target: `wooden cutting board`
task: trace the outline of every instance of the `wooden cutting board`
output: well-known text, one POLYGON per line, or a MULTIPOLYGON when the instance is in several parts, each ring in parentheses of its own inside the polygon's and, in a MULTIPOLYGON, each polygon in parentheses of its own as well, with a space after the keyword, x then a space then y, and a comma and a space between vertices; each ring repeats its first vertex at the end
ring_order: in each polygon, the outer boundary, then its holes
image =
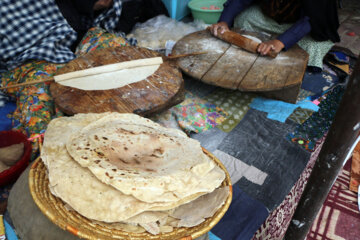
MULTIPOLYGON (((195 51, 203 52, 207 52, 207 54, 178 59, 177 63, 184 72, 194 78, 209 84, 231 89, 237 89, 242 91, 261 92, 267 92, 271 95, 276 94, 275 98, 291 102, 296 101, 297 94, 293 94, 299 91, 306 68, 308 60, 308 53, 296 45, 287 51, 282 51, 275 59, 248 52, 214 37, 206 30, 189 34, 177 42, 173 49, 172 55, 188 53, 195 51)), ((269 36, 257 33, 240 31, 235 29, 236 32, 256 37, 263 41, 269 40, 269 36)))
MULTIPOLYGON (((180 71, 176 65, 170 61, 164 61, 156 72, 142 81, 130 84, 117 89, 103 90, 87 91, 65 86, 55 82, 51 83, 50 90, 57 106, 66 114, 71 115, 78 113, 95 113, 108 112, 135 113, 141 115, 149 115, 166 109, 184 100, 184 82, 180 71)), ((144 48, 132 47, 117 47, 115 48, 108 48, 94 51, 75 59, 59 70, 56 75, 119 62, 128 61, 145 58, 158 57, 159 53, 144 48)))

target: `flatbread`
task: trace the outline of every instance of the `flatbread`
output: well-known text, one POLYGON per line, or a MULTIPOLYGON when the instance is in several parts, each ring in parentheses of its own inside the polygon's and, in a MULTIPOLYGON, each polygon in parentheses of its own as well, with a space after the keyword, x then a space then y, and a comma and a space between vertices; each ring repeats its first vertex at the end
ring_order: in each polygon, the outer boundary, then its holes
POLYGON ((225 202, 229 194, 230 190, 228 186, 222 187, 217 189, 212 192, 202 196, 193 201, 178 207, 169 215, 180 220, 177 225, 177 227, 192 227, 198 225, 203 222, 207 218, 212 217, 215 213, 225 202))
POLYGON ((106 90, 118 88, 143 80, 155 73, 163 62, 162 57, 156 57, 152 58, 139 59, 112 64, 76 71, 54 76, 55 81, 62 85, 80 89, 83 90, 106 90))
POLYGON ((2 172, 10 168, 11 167, 4 164, 4 163, 0 161, 0 172, 2 172))
POLYGON ((24 152, 24 143, 17 143, 19 144, 14 144, 9 146, 0 148, 0 162, 7 166, 12 166, 16 164, 16 162, 20 160, 24 152))
POLYGON ((127 195, 131 195, 140 200, 148 203, 161 202, 175 202, 199 192, 206 193, 211 192, 221 184, 225 177, 225 173, 210 159, 204 154, 199 142, 189 138, 178 130, 166 128, 133 114, 125 114, 113 113, 112 116, 108 116, 88 125, 78 132, 74 132, 67 143, 67 149, 72 158, 82 166, 88 168, 101 181, 114 187, 127 195))
POLYGON ((78 114, 73 117, 64 117, 52 120, 49 124, 45 135, 44 144, 41 153, 41 158, 47 167, 49 179, 49 186, 52 193, 56 196, 60 198, 72 208, 80 214, 90 219, 106 222, 123 222, 130 218, 146 211, 162 211, 171 209, 183 204, 192 201, 204 193, 197 193, 179 201, 170 203, 158 202, 153 204, 140 201, 130 195, 126 195, 112 187, 99 181, 87 168, 83 168, 76 162, 71 157, 67 152, 65 145, 71 133, 78 131, 85 126, 95 121, 104 117, 108 117, 112 114, 106 113, 102 114, 78 114))
POLYGON ((151 58, 139 59, 134 60, 104 65, 76 71, 60 74, 53 77, 56 82, 60 82, 65 80, 69 80, 74 78, 83 77, 102 74, 116 71, 126 69, 136 68, 145 66, 158 65, 162 64, 164 62, 163 61, 162 57, 155 57, 151 58))

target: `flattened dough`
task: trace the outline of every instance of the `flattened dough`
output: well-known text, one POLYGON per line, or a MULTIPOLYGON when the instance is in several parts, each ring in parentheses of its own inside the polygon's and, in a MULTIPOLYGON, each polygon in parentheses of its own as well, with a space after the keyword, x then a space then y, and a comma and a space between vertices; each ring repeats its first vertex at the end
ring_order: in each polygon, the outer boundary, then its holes
POLYGON ((75 78, 59 82, 59 84, 83 90, 106 90, 119 88, 127 85, 133 83, 138 82, 145 79, 150 76, 156 72, 160 65, 152 65, 148 66, 128 69, 124 69, 112 72, 94 75, 82 77, 75 78))
POLYGON ((106 90, 119 88, 132 83, 138 82, 145 79, 155 73, 163 61, 161 57, 151 58, 141 59, 123 62, 96 67, 82 70, 54 76, 55 81, 62 85, 80 89, 83 90, 106 90))

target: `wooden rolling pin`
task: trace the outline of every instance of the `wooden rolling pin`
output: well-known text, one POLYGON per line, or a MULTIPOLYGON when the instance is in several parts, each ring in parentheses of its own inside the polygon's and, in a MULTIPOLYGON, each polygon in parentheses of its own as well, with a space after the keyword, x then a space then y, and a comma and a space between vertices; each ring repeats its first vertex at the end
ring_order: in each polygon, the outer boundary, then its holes
MULTIPOLYGON (((224 41, 239 47, 250 52, 254 53, 258 53, 257 48, 261 44, 248 38, 243 36, 242 35, 232 31, 225 31, 224 33, 218 32, 216 37, 224 41)), ((271 49, 267 55, 268 56, 274 58, 276 58, 278 54, 272 50, 271 49)), ((210 30, 209 27, 208 30, 210 30)))
POLYGON ((8 86, 0 88, 0 90, 18 87, 47 82, 53 82, 51 81, 59 82, 79 77, 89 76, 93 75, 106 73, 124 69, 154 65, 163 63, 163 61, 176 59, 184 57, 199 55, 207 53, 208 52, 192 52, 194 53, 183 54, 179 55, 158 57, 141 59, 105 65, 91 68, 63 74, 52 77, 48 77, 41 80, 34 81, 21 83, 8 86))

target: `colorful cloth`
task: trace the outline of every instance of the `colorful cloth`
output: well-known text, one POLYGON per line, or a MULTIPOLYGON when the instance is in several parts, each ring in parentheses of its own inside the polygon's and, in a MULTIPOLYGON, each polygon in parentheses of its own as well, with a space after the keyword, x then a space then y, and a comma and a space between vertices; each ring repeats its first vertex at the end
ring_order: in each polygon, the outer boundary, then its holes
POLYGON ((303 89, 300 89, 297 100, 297 102, 300 101, 304 100, 310 96, 314 95, 313 93, 303 89))
POLYGON ((241 92, 236 90, 229 90, 220 88, 205 97, 206 101, 212 102, 217 106, 226 111, 229 115, 226 120, 217 126, 221 130, 228 133, 241 121, 249 109, 249 106, 255 96, 255 94, 241 92))
MULTIPOLYGON (((47 124, 53 119, 63 115, 55 105, 52 99, 49 89, 49 83, 41 83, 17 88, 8 89, 8 94, 12 95, 16 100, 17 107, 15 111, 11 116, 14 121, 19 122, 13 128, 18 129, 29 136, 33 141, 33 152, 32 159, 36 156, 38 149, 38 144, 41 140, 41 136, 45 132, 47 124)), ((59 64, 49 63, 45 61, 35 61, 24 64, 12 70, 2 74, 1 83, 2 86, 8 86, 19 83, 40 80, 46 77, 52 77, 64 64, 59 64)), ((79 53, 83 53, 111 46, 120 46, 127 45, 125 40, 113 34, 108 33, 99 28, 94 28, 89 30, 88 34, 84 38, 83 42, 79 46, 79 53), (91 47, 87 44, 90 42, 92 43, 91 47)))
POLYGON ((306 109, 304 109, 299 107, 297 108, 296 108, 294 112, 289 116, 288 120, 290 120, 298 124, 302 124, 309 118, 310 118, 314 111, 306 109))
MULTIPOLYGON (((49 90, 49 83, 41 83, 18 88, 12 88, 8 90, 8 93, 12 95, 16 100, 17 108, 11 117, 19 123, 13 128, 20 130, 31 138, 34 138, 33 150, 33 154, 32 158, 34 158, 38 149, 38 144, 41 139, 37 138, 37 137, 45 132, 46 124, 52 119, 63 115, 55 106, 49 90)), ((18 83, 34 81, 53 76, 57 70, 63 66, 62 64, 55 64, 44 61, 35 61, 23 65, 2 75, 2 86, 9 86, 18 83)))
POLYGON ((329 52, 329 55, 333 56, 334 60, 335 60, 339 63, 347 63, 347 65, 350 61, 350 57, 345 54, 346 53, 336 51, 333 51, 329 52))
POLYGON ((313 113, 312 116, 301 125, 296 128, 295 131, 287 135, 287 139, 293 142, 298 144, 308 151, 313 151, 317 140, 321 139, 324 135, 329 129, 335 115, 344 91, 343 86, 338 86, 318 100, 321 101, 319 105, 320 108, 318 112, 313 113))
POLYGON ((324 72, 316 73, 312 73, 306 72, 303 79, 302 83, 301 88, 307 91, 311 92, 316 95, 317 94, 321 94, 336 84, 339 83, 339 79, 337 76, 327 73, 323 71, 324 72))
MULTIPOLYGON (((234 22, 234 26, 240 28, 250 31, 263 32, 277 35, 282 33, 292 26, 291 24, 279 24, 274 20, 268 17, 263 14, 260 7, 255 5, 248 8, 236 17, 234 22)), ((309 53, 309 58, 308 65, 317 67, 322 68, 323 64, 323 59, 329 50, 333 47, 334 43, 330 40, 326 41, 316 41, 308 35, 307 35, 298 42, 299 46, 309 53)))
POLYGON ((253 101, 250 106, 251 108, 268 113, 267 116, 270 119, 278 121, 284 123, 289 116, 293 113, 295 109, 299 107, 299 108, 306 109, 314 111, 318 111, 319 107, 310 101, 306 100, 301 101, 295 104, 288 103, 281 101, 269 99, 267 99, 260 97, 256 97, 253 101))
POLYGON ((155 120, 162 123, 167 126, 173 126, 176 124, 168 123, 170 119, 171 123, 175 119, 180 128, 184 131, 188 133, 198 133, 212 128, 223 122, 228 114, 227 112, 211 103, 204 100, 195 96, 188 91, 185 95, 185 100, 181 103, 175 106, 161 114, 154 117, 154 121, 155 120))
POLYGON ((128 46, 129 44, 123 37, 119 37, 114 33, 110 33, 103 29, 98 27, 94 27, 94 28, 89 29, 88 33, 86 34, 78 46, 75 53, 78 56, 80 56, 97 49, 103 49, 109 47, 111 47, 128 46))
MULTIPOLYGON (((0 62, 9 69, 13 69, 28 60, 44 60, 55 63, 65 63, 75 58, 75 55, 71 52, 70 48, 72 44, 76 39, 77 34, 70 26, 62 15, 54 0, 41 0, 43 1, 29 0, 16 1, 8 0, 2 0, 0 3, 0 62)), ((114 0, 112 8, 100 14, 94 21, 88 23, 89 27, 96 26, 100 26, 108 30, 114 29, 120 17, 122 8, 122 0, 114 0)))

